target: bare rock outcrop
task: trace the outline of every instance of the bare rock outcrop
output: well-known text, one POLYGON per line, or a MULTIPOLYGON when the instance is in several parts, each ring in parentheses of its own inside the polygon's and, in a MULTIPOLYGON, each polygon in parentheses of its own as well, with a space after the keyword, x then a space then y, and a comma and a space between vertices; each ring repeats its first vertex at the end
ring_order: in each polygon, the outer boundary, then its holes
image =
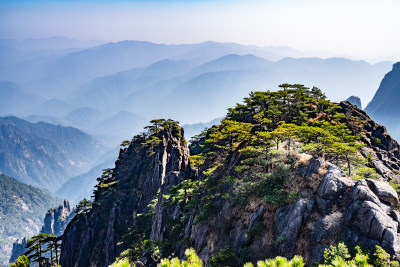
POLYGON ((53 234, 57 236, 58 236, 62 235, 67 225, 72 218, 73 214, 71 213, 73 212, 70 206, 70 204, 68 200, 64 200, 63 204, 56 208, 52 209, 51 209, 46 213, 44 221, 44 224, 42 228, 41 233, 48 234, 53 234))
POLYGON ((319 188, 316 200, 319 210, 323 213, 329 213, 334 205, 343 201, 343 197, 345 192, 351 185, 352 181, 348 179, 341 169, 333 165, 330 165, 319 188))
MULTIPOLYGON (((45 216, 42 228, 40 232, 46 234, 53 234, 57 236, 62 235, 66 227, 74 215, 74 211, 71 209, 70 204, 68 200, 64 200, 63 204, 55 208, 48 210, 45 216)), ((27 250, 25 247, 27 243, 26 237, 22 239, 18 239, 13 243, 12 254, 9 261, 14 263, 20 255, 24 254, 27 250)))
POLYGON ((274 233, 276 240, 276 254, 291 258, 294 256, 296 243, 300 230, 303 225, 304 221, 308 219, 309 212, 306 212, 312 210, 314 202, 313 200, 299 198, 294 204, 280 208, 276 211, 274 219, 274 233))
POLYGON ((274 230, 275 238, 279 241, 276 246, 275 254, 291 257, 295 254, 302 254, 308 263, 319 262, 323 261, 323 251, 331 244, 343 241, 353 246, 358 245, 373 252, 378 244, 399 260, 400 252, 400 245, 399 212, 395 209, 400 203, 396 192, 391 186, 384 182, 368 179, 362 179, 355 183, 347 178, 345 174, 337 167, 330 164, 319 187, 316 199, 317 209, 313 209, 311 217, 306 216, 306 207, 308 202, 300 198, 293 204, 281 208, 276 211, 274 219, 274 230))
POLYGON ((348 102, 345 101, 340 103, 340 107, 342 108, 342 112, 349 118, 358 118, 347 125, 353 132, 361 135, 361 141, 364 142, 367 146, 360 150, 364 157, 369 157, 373 160, 371 163, 375 169, 384 179, 389 180, 396 178, 396 172, 400 170, 400 146, 396 140, 390 136, 385 127, 375 122, 363 111, 355 107, 348 102))
POLYGON ((354 186, 351 191, 349 205, 346 214, 346 227, 354 231, 350 241, 355 244, 359 240, 364 240, 363 245, 372 251, 377 243, 390 253, 398 258, 400 255, 400 244, 398 224, 399 224, 399 213, 393 208, 397 207, 398 199, 396 192, 389 186, 384 183, 366 179, 368 180, 359 180, 354 186))
POLYGON ((26 237, 22 239, 18 239, 13 243, 12 254, 9 261, 11 263, 16 261, 20 255, 24 254, 27 250, 25 247, 27 243, 26 237))
MULTIPOLYGON (((183 138, 183 130, 179 127, 169 127, 159 132, 157 144, 143 143, 138 142, 132 144, 125 150, 121 150, 119 158, 115 166, 114 173, 116 184, 113 188, 95 197, 95 201, 99 201, 102 205, 94 205, 89 212, 77 215, 67 227, 63 235, 61 257, 60 262, 62 266, 109 266, 128 245, 120 243, 122 237, 128 233, 130 229, 138 223, 138 216, 147 212, 153 199, 162 198, 172 185, 176 185, 185 177, 184 173, 189 172, 189 150, 183 138)), ((155 217, 143 222, 143 229, 151 225, 151 237, 155 240, 160 240, 167 231, 165 224, 166 210, 158 204, 155 208, 155 217)), ((142 259, 137 262, 138 266, 145 264, 147 255, 143 255, 142 259)))

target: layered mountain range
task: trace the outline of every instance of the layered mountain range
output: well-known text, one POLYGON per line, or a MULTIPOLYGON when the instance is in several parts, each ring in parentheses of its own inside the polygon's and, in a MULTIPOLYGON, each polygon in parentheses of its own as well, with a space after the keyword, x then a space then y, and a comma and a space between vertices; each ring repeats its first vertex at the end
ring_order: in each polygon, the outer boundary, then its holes
POLYGON ((63 46, 62 38, 46 40, 32 40, 24 42, 0 40, 0 45, 9 48, 14 45, 17 49, 11 50, 0 66, 0 94, 7 94, 6 98, 0 98, 0 115, 13 114, 33 122, 43 121, 59 125, 76 127, 90 134, 100 135, 113 147, 122 140, 130 138, 142 128, 148 120, 159 117, 172 117, 184 123, 190 124, 209 121, 224 115, 226 109, 238 102, 252 90, 272 90, 283 81, 317 85, 324 89, 329 98, 337 101, 345 99, 351 94, 361 96, 364 103, 370 100, 382 77, 390 68, 391 62, 372 64, 361 61, 354 61, 342 58, 302 58, 310 55, 285 47, 265 47, 245 46, 236 44, 208 42, 189 45, 169 45, 135 41, 125 41, 89 47, 97 42, 81 43, 66 39, 63 46), (10 102, 21 104, 11 106, 10 102), (19 51, 23 51, 23 58, 19 51))
POLYGON ((52 192, 54 192, 65 182, 71 177, 85 172, 91 168, 91 164, 95 162, 105 150, 101 143, 87 134, 75 128, 58 126, 43 122, 33 123, 14 117, 0 117, 0 172, 16 178, 22 182, 44 188, 52 192))

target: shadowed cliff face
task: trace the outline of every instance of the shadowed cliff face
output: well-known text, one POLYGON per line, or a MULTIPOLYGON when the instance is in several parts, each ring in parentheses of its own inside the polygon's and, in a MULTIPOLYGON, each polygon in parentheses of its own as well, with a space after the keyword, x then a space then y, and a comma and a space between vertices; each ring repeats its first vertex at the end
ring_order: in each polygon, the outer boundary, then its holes
POLYGON ((179 128, 170 127, 158 133, 159 143, 155 145, 135 143, 130 145, 126 150, 121 150, 119 158, 116 163, 114 173, 116 184, 109 190, 99 190, 96 194, 96 203, 89 212, 77 215, 67 227, 63 237, 61 258, 60 262, 62 266, 109 266, 127 245, 118 244, 131 227, 135 225, 140 214, 146 213, 152 200, 157 197, 158 191, 162 192, 172 185, 178 184, 183 178, 188 170, 189 151, 183 138, 183 131, 179 128))

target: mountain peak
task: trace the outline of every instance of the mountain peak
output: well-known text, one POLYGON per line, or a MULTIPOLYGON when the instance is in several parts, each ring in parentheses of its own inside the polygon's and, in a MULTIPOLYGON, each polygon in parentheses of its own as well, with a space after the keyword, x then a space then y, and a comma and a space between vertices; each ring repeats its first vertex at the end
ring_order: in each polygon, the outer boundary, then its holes
POLYGON ((379 123, 386 125, 391 133, 397 137, 400 137, 400 119, 398 115, 400 112, 400 106, 398 105, 398 101, 400 98, 400 62, 396 62, 393 66, 392 70, 385 75, 380 85, 373 98, 366 108, 366 112, 375 120, 379 123))
POLYGON ((394 63, 393 67, 393 71, 399 71, 400 69, 400 62, 395 62, 397 63, 394 63))
POLYGON ((361 99, 357 96, 351 96, 344 101, 347 101, 351 103, 351 104, 355 105, 360 109, 362 108, 361 101, 361 99))

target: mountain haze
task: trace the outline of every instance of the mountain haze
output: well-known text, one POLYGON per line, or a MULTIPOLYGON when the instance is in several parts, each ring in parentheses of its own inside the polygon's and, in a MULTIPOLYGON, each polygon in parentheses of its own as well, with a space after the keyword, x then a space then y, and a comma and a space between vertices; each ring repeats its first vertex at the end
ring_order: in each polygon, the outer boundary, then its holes
POLYGON ((10 176, 12 176, 25 183, 48 189, 50 191, 55 192, 59 187, 63 183, 70 177, 83 172, 89 169, 91 165, 101 153, 103 149, 92 137, 77 129, 70 127, 63 127, 41 122, 37 123, 30 123, 24 120, 14 117, 0 117, 0 172, 10 176))
MULTIPOLYGON (((107 136, 110 148, 125 138, 125 133, 113 134, 111 127, 104 127, 115 115, 118 119, 113 123, 116 129, 122 129, 132 122, 133 115, 139 117, 133 124, 142 126, 140 119, 149 120, 159 117, 173 117, 185 124, 193 124, 203 121, 209 121, 224 114, 226 109, 238 102, 252 90, 271 90, 284 81, 313 85, 323 88, 330 99, 338 101, 347 98, 350 94, 362 96, 362 102, 368 102, 384 73, 389 70, 391 62, 383 62, 376 64, 369 64, 363 61, 354 61, 342 58, 304 58, 308 54, 285 47, 264 47, 248 46, 231 43, 206 42, 197 44, 170 45, 139 41, 125 41, 101 44, 96 46, 77 46, 69 39, 55 38, 55 40, 33 41, 44 44, 33 45, 31 50, 23 50, 28 54, 33 53, 31 58, 19 61, 16 54, 10 53, 9 58, 15 57, 15 62, 0 70, 0 80, 16 82, 17 89, 10 101, 4 102, 4 115, 10 113, 27 119, 32 122, 41 121, 75 127, 97 136, 107 136), (34 54, 41 46, 54 47, 53 50, 65 52, 41 57, 34 54), (128 113, 136 114, 128 116, 120 115, 128 113), (10 106, 10 102, 19 104, 10 106), (29 98, 33 101, 24 101, 29 98)), ((130 128, 126 133, 139 130, 130 128)))
POLYGON ((44 97, 25 92, 18 84, 10 82, 0 82, 0 115, 7 115, 19 113, 27 110, 41 104, 45 101, 44 97))

